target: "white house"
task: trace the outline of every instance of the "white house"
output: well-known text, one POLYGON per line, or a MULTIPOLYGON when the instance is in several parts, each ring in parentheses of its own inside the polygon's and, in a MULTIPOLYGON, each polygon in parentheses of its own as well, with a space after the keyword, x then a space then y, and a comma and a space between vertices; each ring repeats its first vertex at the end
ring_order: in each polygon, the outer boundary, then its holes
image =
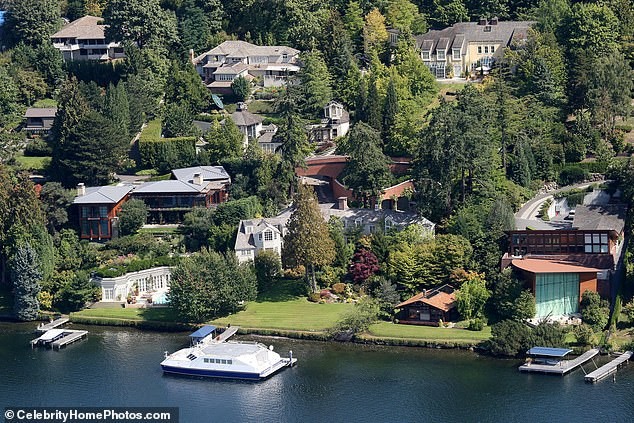
POLYGON ((268 218, 245 220, 240 221, 235 244, 235 251, 239 262, 241 263, 254 260, 255 256, 262 250, 273 251, 280 255, 282 250, 283 238, 286 234, 286 224, 289 218, 283 217, 281 218, 268 218))
POLYGON ((99 60, 104 61, 121 58, 125 57, 124 50, 120 43, 116 42, 107 41, 105 35, 106 25, 102 24, 104 18, 87 15, 72 22, 66 25, 59 31, 50 36, 53 42, 53 46, 61 52, 65 61, 84 60, 99 60))
POLYGON ((280 86, 285 84, 289 76, 296 74, 299 70, 298 56, 299 50, 284 46, 258 46, 244 41, 233 40, 226 41, 193 59, 192 61, 207 86, 215 92, 229 92, 233 80, 239 76, 255 78, 263 87, 280 86))
POLYGON ((138 288, 138 297, 146 294, 152 294, 153 302, 159 304, 164 297, 164 295, 169 289, 171 277, 171 267, 162 266, 135 272, 130 272, 118 277, 108 278, 95 277, 91 280, 101 287, 102 293, 102 301, 107 302, 124 302, 129 295, 133 295, 138 288))
POLYGON ((335 139, 335 138, 345 136, 348 132, 350 123, 349 114, 345 109, 343 105, 335 101, 330 101, 324 108, 324 117, 319 125, 315 125, 311 126, 311 140, 318 143, 329 142, 335 139))

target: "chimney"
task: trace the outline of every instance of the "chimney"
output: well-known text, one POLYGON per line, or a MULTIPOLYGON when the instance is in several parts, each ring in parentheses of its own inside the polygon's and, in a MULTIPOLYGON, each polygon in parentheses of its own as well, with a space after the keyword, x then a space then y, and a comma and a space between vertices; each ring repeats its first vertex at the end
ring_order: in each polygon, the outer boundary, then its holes
POLYGON ((482 26, 487 25, 487 19, 483 17, 480 17, 479 22, 478 20, 478 25, 482 26))
POLYGON ((338 209, 343 210, 347 210, 348 208, 347 201, 347 197, 343 196, 338 198, 338 209))
POLYGON ((203 181, 202 174, 200 173, 194 173, 193 178, 193 184, 198 185, 203 185, 203 181))
POLYGON ((195 50, 191 49, 189 51, 189 59, 190 63, 194 64, 194 57, 195 59, 194 51, 195 50))
POLYGON ((237 105, 238 110, 241 111, 246 111, 247 109, 247 104, 244 102, 238 102, 237 105))
POLYGON ((497 25, 498 23, 498 17, 492 17, 490 20, 489 24, 492 25, 497 25))
POLYGON ((84 183, 78 183, 76 187, 77 189, 77 196, 84 196, 86 193, 86 188, 84 183))

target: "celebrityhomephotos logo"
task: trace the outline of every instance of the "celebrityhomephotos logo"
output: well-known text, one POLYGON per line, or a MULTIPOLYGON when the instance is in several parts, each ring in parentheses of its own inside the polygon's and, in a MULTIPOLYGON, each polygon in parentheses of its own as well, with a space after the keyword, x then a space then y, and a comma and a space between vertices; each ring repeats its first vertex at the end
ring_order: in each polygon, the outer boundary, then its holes
POLYGON ((50 407, 6 407, 4 413, 5 423, 21 422, 36 423, 44 422, 65 423, 96 422, 115 422, 119 423, 136 422, 167 423, 179 423, 178 407, 133 407, 125 408, 121 407, 103 408, 86 407, 74 408, 50 407))

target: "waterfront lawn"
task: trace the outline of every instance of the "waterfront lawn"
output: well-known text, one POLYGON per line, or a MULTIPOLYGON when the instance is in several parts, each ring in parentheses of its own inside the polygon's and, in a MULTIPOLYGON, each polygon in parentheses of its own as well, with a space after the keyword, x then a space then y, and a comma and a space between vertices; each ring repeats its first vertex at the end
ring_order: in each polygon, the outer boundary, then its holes
POLYGON ((378 337, 402 339, 409 339, 422 340, 432 342, 454 342, 477 343, 491 338, 491 327, 486 325, 482 331, 471 331, 463 329, 451 328, 443 328, 427 326, 404 325, 387 322, 380 322, 370 326, 369 331, 370 335, 378 337))
POLYGON ((274 302, 287 301, 297 299, 300 297, 305 297, 307 292, 307 287, 305 281, 302 279, 283 278, 275 280, 272 284, 261 291, 258 294, 257 302, 274 302))
POLYGON ((150 308, 146 309, 128 308, 104 308, 86 309, 72 314, 73 315, 90 318, 112 319, 135 320, 142 321, 175 322, 177 321, 176 315, 171 308, 150 308))
POLYGON ((223 326, 230 325, 253 329, 280 329, 294 331, 323 331, 333 326, 345 312, 351 309, 353 305, 343 303, 321 304, 310 302, 304 297, 287 301, 271 301, 249 302, 245 310, 229 316, 211 321, 216 325, 223 326))

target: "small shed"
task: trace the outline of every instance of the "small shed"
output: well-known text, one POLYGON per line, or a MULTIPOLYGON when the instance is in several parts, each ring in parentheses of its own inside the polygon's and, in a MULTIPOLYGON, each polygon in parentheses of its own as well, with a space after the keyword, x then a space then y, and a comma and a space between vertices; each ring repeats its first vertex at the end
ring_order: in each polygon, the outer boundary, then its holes
POLYGON ((205 325, 200 328, 191 334, 189 336, 193 345, 202 341, 207 337, 215 333, 217 328, 212 325, 205 325))

